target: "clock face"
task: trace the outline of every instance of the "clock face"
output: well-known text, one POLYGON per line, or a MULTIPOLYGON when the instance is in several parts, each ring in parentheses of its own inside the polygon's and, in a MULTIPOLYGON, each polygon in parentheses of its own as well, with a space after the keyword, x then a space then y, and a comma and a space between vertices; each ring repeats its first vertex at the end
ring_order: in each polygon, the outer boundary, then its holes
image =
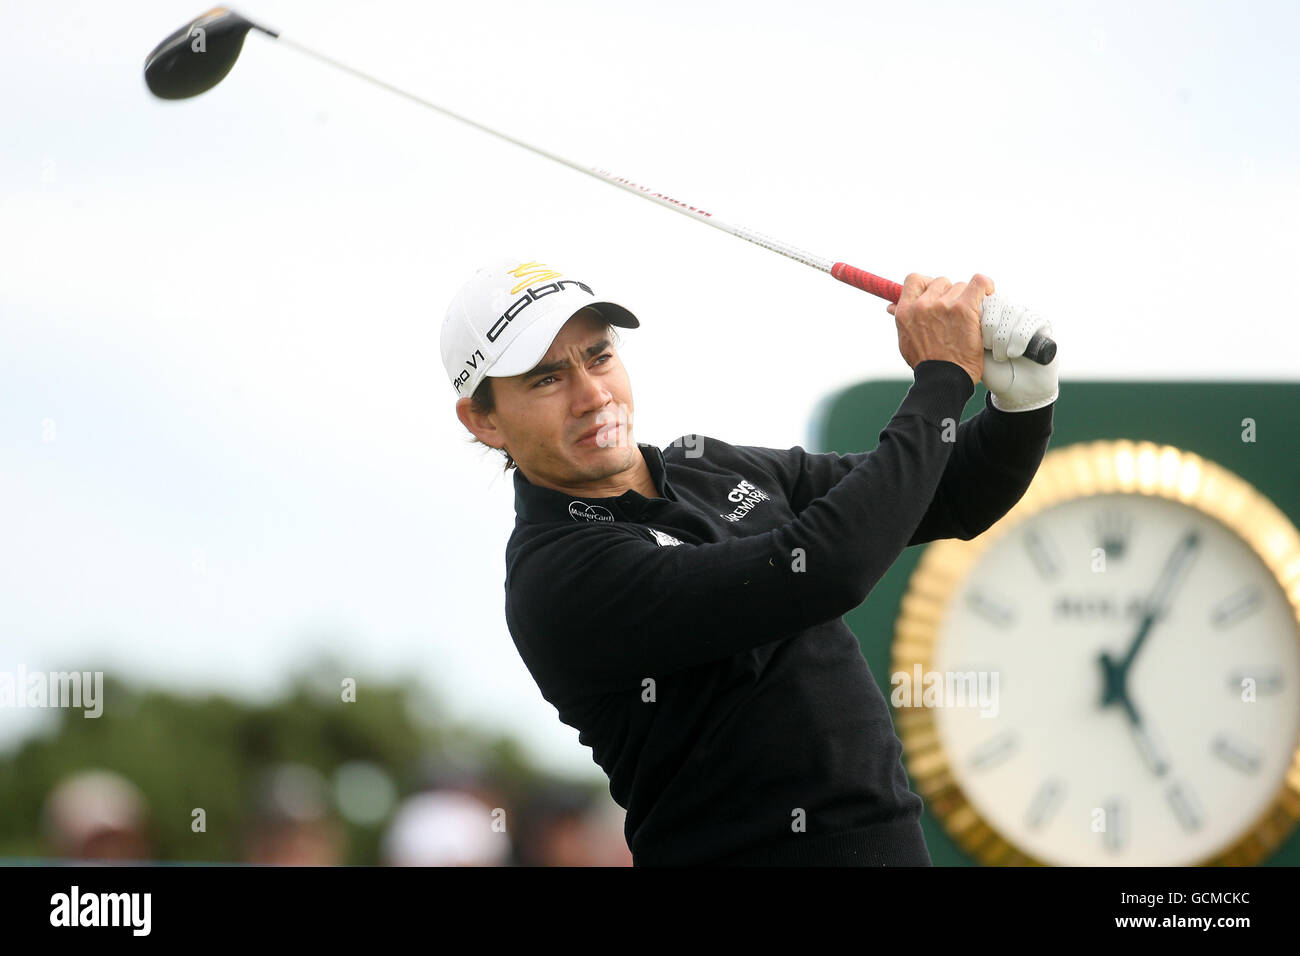
POLYGON ((1023 523, 992 545, 958 592, 942 625, 934 670, 997 673, 998 708, 941 708, 934 714, 960 784, 979 812, 1002 834, 1044 862, 1074 865, 1189 865, 1220 852, 1263 815, 1281 785, 1300 735, 1300 650, 1293 610, 1267 567, 1244 541, 1217 521, 1178 502, 1137 495, 1100 495, 1061 504, 1023 523), (1126 675, 1125 700, 1106 688, 1137 641, 1126 675), (1142 633, 1148 601, 1159 588, 1160 611, 1142 633))
MULTIPOLYGON (((1300 728, 1300 634, 1296 607, 1251 540, 1186 497, 1116 492, 1054 495, 1017 520, 1010 515, 983 535, 973 553, 945 552, 913 579, 913 594, 943 592, 919 642, 915 618, 901 621, 900 632, 926 651, 908 662, 895 641, 895 673, 918 667, 947 680, 980 678, 979 698, 939 694, 924 707, 925 730, 917 737, 903 733, 910 760, 917 760, 917 739, 928 741, 929 755, 910 768, 934 812, 962 805, 955 818, 977 819, 1019 857, 1054 865, 1190 865, 1210 860, 1236 846, 1270 815, 1296 762, 1300 728)), ((971 549, 972 543, 955 541, 931 544, 971 549)), ((1300 565, 1288 550, 1287 567, 1300 565)))

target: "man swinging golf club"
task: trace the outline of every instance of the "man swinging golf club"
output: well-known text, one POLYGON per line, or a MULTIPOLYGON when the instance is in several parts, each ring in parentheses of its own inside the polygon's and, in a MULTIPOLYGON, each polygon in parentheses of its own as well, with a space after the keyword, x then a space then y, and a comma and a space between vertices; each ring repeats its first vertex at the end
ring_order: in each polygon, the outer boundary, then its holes
POLYGON ((633 439, 631 381, 615 346, 613 327, 639 328, 633 312, 596 294, 587 275, 559 272, 535 261, 507 260, 482 268, 455 294, 441 330, 441 356, 455 392, 457 417, 479 442, 501 451, 514 474, 516 524, 506 546, 505 614, 512 639, 539 688, 609 777, 611 795, 626 811, 625 834, 636 865, 931 865, 919 821, 923 801, 910 791, 887 704, 842 616, 861 604, 904 548, 942 538, 972 539, 1002 517, 1026 491, 1048 447, 1058 389, 1057 360, 1041 366, 1019 357, 1035 331, 1051 332, 1050 322, 1011 307, 981 326, 981 305, 994 283, 978 274, 968 283, 908 275, 894 313, 900 350, 915 379, 873 451, 845 455, 734 445, 709 436, 685 435, 662 449, 633 439), (962 409, 981 379, 990 390, 983 410, 959 425, 962 409))

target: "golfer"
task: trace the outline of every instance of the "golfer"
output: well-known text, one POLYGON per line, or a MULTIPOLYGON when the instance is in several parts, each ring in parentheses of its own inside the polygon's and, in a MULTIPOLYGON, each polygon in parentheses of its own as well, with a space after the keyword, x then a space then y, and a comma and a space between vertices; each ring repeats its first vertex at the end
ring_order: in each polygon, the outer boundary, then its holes
POLYGON ((923 801, 910 790, 888 706, 842 616, 862 603, 905 547, 943 538, 971 539, 991 526, 1024 495, 1047 449, 1058 391, 1057 360, 1044 367, 1018 357, 1034 332, 1051 325, 1024 310, 1007 308, 982 327, 980 305, 994 283, 978 274, 967 283, 910 274, 892 314, 913 382, 873 451, 846 455, 735 445, 711 436, 685 435, 663 448, 633 439, 633 394, 612 327, 639 328, 633 312, 596 294, 589 275, 564 273, 534 261, 508 260, 481 268, 454 296, 441 331, 441 357, 457 395, 456 416, 478 441, 502 452, 514 476, 516 524, 506 545, 505 616, 515 646, 544 696, 609 777, 611 795, 626 811, 625 834, 635 865, 931 865, 919 821, 923 801), (983 409, 964 423, 959 416, 981 379, 990 390, 983 409))

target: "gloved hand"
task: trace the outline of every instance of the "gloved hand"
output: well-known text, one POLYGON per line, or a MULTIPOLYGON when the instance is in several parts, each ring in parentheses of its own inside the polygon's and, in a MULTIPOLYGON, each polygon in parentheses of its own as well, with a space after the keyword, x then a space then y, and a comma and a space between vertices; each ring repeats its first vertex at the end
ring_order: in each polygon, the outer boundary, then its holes
POLYGON ((1036 332, 1041 331, 1054 338, 1051 322, 1025 308, 1014 305, 995 295, 987 295, 981 302, 981 324, 985 351, 982 381, 990 392, 992 405, 1000 410, 1010 412, 1028 411, 1041 408, 1055 401, 1059 394, 1058 371, 1059 352, 1047 366, 1040 365, 1022 357, 1028 342, 1036 332))

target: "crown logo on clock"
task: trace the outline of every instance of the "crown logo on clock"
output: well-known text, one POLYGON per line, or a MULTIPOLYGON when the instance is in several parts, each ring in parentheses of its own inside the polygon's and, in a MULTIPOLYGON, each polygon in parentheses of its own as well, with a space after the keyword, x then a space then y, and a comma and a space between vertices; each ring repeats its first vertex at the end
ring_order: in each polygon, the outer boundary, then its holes
POLYGON ((1119 509, 1112 508, 1101 511, 1097 516, 1094 523, 1100 546, 1109 560, 1118 560, 1123 557, 1132 527, 1132 518, 1119 509))

